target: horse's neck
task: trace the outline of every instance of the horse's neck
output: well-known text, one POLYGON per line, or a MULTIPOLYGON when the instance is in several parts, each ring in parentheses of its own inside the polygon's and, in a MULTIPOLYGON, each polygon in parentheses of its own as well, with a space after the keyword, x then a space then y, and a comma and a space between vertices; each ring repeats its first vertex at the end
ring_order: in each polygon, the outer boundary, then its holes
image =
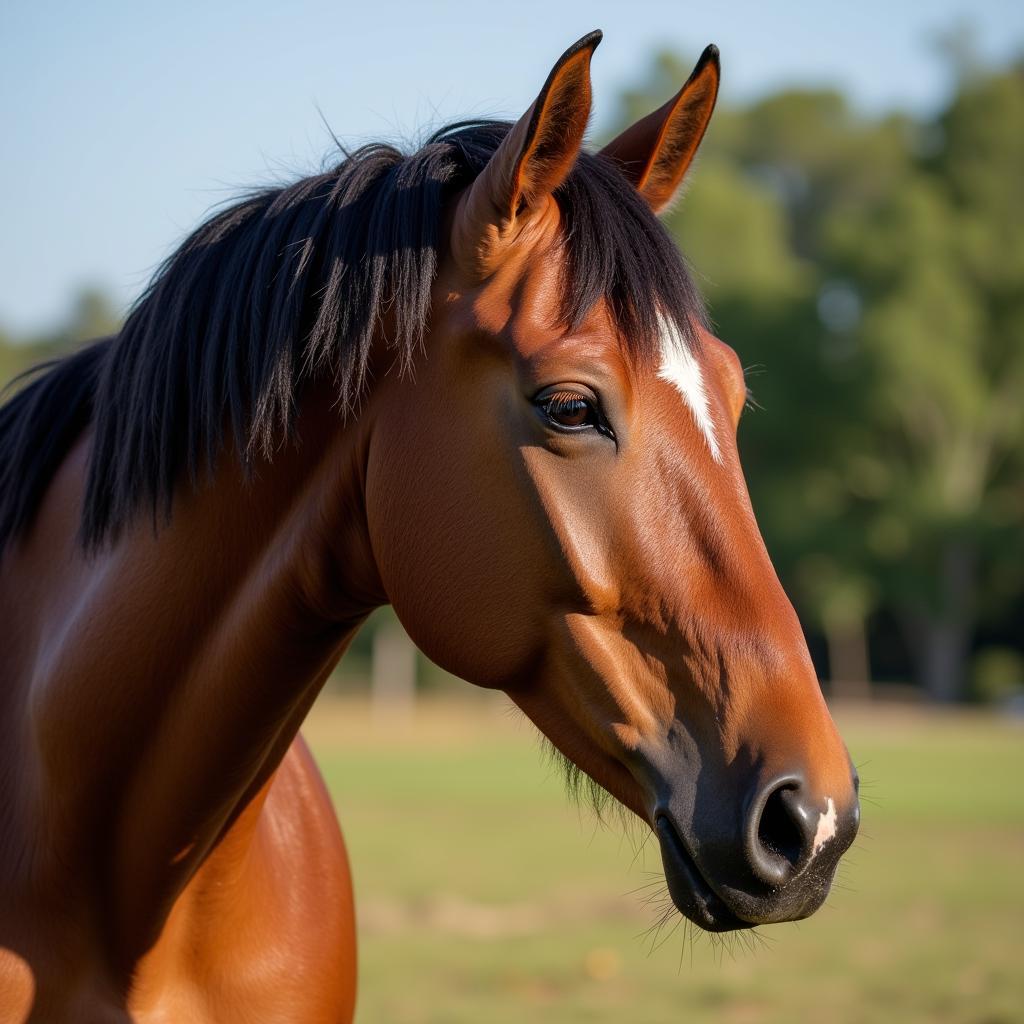
POLYGON ((234 458, 224 457, 214 481, 196 494, 178 494, 170 523, 155 535, 146 514, 108 549, 86 560, 73 545, 87 439, 69 458, 52 487, 19 560, 27 580, 33 565, 49 576, 30 599, 34 648, 24 675, 26 720, 33 724, 35 815, 42 818, 54 862, 96 869, 120 892, 103 894, 118 910, 117 931, 129 941, 153 925, 139 918, 170 902, 217 838, 277 766, 328 672, 377 598, 375 576, 362 523, 361 470, 368 429, 358 423, 343 431, 326 399, 302 414, 299 447, 283 449, 246 482, 234 458), (59 577, 49 567, 63 561, 59 577))

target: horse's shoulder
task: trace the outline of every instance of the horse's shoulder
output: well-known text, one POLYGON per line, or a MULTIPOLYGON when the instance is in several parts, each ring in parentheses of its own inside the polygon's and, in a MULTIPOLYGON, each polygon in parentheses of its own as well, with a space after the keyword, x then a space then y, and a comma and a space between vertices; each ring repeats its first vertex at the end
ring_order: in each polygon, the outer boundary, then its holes
POLYGON ((179 897, 156 945, 139 966, 131 1007, 138 1020, 181 1019, 228 1019, 244 1003, 252 1003, 254 1015, 285 1021, 349 1020, 354 1009, 356 949, 352 888, 346 851, 326 788, 304 741, 297 737, 277 771, 217 843, 179 897))

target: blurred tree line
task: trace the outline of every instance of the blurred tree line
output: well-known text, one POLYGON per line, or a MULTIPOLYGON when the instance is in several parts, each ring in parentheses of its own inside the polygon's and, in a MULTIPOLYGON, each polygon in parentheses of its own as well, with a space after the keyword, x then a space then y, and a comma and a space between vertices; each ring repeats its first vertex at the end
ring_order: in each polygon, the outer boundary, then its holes
MULTIPOLYGON (((956 93, 941 114, 921 121, 898 113, 875 119, 859 116, 837 91, 789 91, 715 113, 689 192, 667 221, 702 281, 716 331, 742 355, 756 407, 741 423, 740 445, 756 512, 779 574, 802 614, 821 673, 848 692, 873 677, 912 678, 938 701, 999 694, 1024 684, 1024 174, 1024 64, 987 72, 961 54, 956 93)), ((656 60, 649 82, 623 99, 622 125, 654 108, 686 78, 690 64, 666 53, 656 60)))
MULTIPOLYGON (((1024 65, 985 71, 961 54, 956 95, 935 118, 861 117, 837 91, 792 90, 740 107, 719 107, 686 196, 667 220, 703 284, 717 333, 737 349, 746 366, 755 405, 741 423, 740 444, 755 510, 780 576, 801 614, 820 673, 839 692, 864 692, 869 680, 915 682, 938 701, 999 698, 1024 688, 1024 102, 1024 65)), ((49 335, 17 340, 0 335, 0 380, 56 351, 116 328, 116 315, 99 292, 82 292, 65 323, 49 335)), ((622 98, 620 127, 658 106, 687 76, 691 63, 665 53, 654 61, 648 81, 622 98)), ((377 630, 394 621, 382 612, 351 652, 356 665, 368 659, 377 630)))
POLYGON ((73 297, 70 308, 55 327, 51 329, 17 337, 0 327, 0 388, 5 388, 11 378, 44 360, 53 358, 82 343, 117 331, 120 325, 120 318, 113 304, 101 289, 86 286, 73 297))

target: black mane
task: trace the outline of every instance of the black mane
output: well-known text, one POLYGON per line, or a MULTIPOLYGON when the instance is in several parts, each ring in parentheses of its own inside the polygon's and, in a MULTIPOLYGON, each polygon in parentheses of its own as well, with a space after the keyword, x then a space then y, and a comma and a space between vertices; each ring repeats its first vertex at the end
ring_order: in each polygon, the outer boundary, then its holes
MULTIPOLYGON (((278 188, 253 193, 204 222, 161 267, 117 335, 43 367, 0 411, 0 550, 29 525, 52 477, 79 433, 92 421, 94 432, 81 525, 81 541, 91 549, 112 538, 141 507, 169 517, 173 491, 186 474, 194 485, 214 464, 229 437, 244 460, 270 455, 289 433, 304 381, 323 375, 334 377, 342 410, 351 413, 366 387, 370 346, 386 315, 393 329, 387 342, 407 367, 423 343, 441 241, 444 202, 476 177, 511 126, 502 122, 470 122, 445 127, 412 156, 380 143, 359 149, 330 171, 278 188)), ((657 350, 659 309, 672 318, 691 343, 703 314, 701 302, 674 243, 618 169, 608 159, 583 153, 555 196, 565 221, 566 270, 561 320, 575 327, 602 296, 609 302, 625 345, 635 359, 651 358, 657 350)))

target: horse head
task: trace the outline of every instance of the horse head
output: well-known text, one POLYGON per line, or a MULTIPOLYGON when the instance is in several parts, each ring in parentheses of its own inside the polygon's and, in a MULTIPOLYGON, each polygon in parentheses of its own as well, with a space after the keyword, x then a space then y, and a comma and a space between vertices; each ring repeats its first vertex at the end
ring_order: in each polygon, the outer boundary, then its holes
POLYGON ((747 396, 738 356, 708 331, 684 264, 656 217, 674 198, 712 115, 719 79, 718 51, 709 47, 679 94, 595 155, 580 152, 592 102, 588 65, 601 36, 595 32, 568 50, 553 68, 537 99, 450 203, 425 352, 412 375, 387 375, 375 386, 373 438, 366 468, 367 523, 383 587, 413 639, 436 662, 476 684, 503 689, 564 755, 647 823, 658 835, 671 897, 681 912, 706 929, 723 930, 804 917, 819 907, 858 825, 857 777, 822 697, 800 626, 766 553, 744 482, 734 434, 747 396))

